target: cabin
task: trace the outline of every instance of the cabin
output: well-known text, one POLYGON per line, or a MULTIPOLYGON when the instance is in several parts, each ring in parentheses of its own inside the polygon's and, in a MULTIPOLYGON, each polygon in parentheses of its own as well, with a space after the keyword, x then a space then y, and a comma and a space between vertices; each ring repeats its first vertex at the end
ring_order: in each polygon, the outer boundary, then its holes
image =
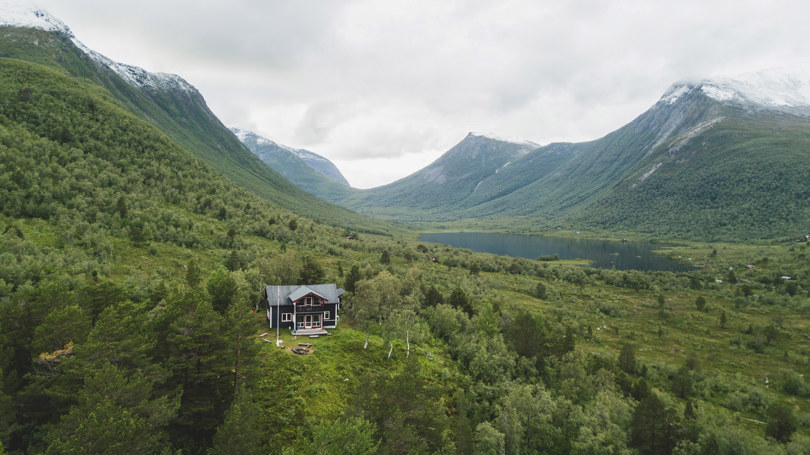
POLYGON ((271 285, 265 286, 263 293, 267 306, 266 315, 270 329, 278 328, 289 329, 293 335, 312 335, 327 334, 326 329, 336 327, 339 318, 340 298, 344 290, 336 287, 335 283, 329 284, 297 285, 271 285))

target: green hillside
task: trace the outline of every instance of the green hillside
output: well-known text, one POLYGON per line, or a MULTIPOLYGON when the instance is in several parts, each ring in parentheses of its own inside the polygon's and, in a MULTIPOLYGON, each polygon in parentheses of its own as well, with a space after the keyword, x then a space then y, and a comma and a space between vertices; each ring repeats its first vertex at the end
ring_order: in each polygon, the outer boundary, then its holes
POLYGON ((287 181, 250 152, 219 120, 208 108, 202 96, 192 87, 182 82, 175 82, 164 87, 135 87, 108 68, 100 65, 75 45, 67 36, 38 30, 17 28, 3 28, 0 43, 1 55, 47 65, 69 75, 87 79, 109 90, 110 94, 125 105, 132 112, 153 124, 178 144, 204 160, 223 175, 244 188, 283 207, 294 210, 313 219, 348 228, 381 231, 388 228, 380 222, 367 217, 360 216, 316 198, 287 181))
POLYGON ((810 158, 810 119, 785 117, 764 118, 740 116, 721 121, 705 132, 685 142, 683 138, 677 137, 644 160, 639 167, 647 173, 655 166, 655 171, 642 180, 641 170, 582 212, 580 220, 605 229, 645 232, 674 237, 721 238, 772 238, 797 236, 807 230, 810 217, 810 158))
MULTIPOLYGON (((793 454, 810 452, 810 389, 805 378, 810 360, 807 244, 769 245, 691 244, 669 251, 674 256, 687 255, 707 267, 687 273, 599 270, 564 264, 487 255, 420 243, 394 232, 395 237, 362 233, 349 241, 342 230, 299 215, 237 186, 96 84, 34 63, 0 58, 0 451, 8 453, 185 453, 189 454, 346 453, 450 453, 793 454), (334 282, 346 289, 339 327, 331 336, 313 339, 310 355, 298 356, 278 347, 263 318, 259 291, 264 284, 334 282)), ((286 347, 301 342, 282 332, 286 347)))

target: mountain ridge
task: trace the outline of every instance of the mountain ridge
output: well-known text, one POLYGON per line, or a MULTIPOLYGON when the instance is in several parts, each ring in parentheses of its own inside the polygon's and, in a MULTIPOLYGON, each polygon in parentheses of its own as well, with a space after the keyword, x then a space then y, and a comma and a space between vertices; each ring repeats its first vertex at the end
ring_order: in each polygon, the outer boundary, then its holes
POLYGON ((295 148, 283 145, 252 132, 238 128, 231 127, 230 129, 242 143, 246 145, 251 151, 272 167, 294 183, 294 181, 282 171, 284 167, 274 167, 274 164, 279 164, 274 160, 270 159, 270 155, 289 154, 301 160, 309 167, 320 174, 348 187, 349 183, 337 167, 331 161, 324 157, 308 150, 295 148), (264 159, 265 155, 268 159, 264 159))

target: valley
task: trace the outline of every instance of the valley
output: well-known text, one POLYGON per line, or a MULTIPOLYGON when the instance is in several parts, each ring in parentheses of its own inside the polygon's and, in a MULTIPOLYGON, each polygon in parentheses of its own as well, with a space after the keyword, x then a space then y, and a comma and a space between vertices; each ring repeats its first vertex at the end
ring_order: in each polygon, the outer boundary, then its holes
POLYGON ((3 23, 0 47, 0 454, 79 453, 290 454, 294 453, 413 454, 793 454, 810 453, 810 309, 808 116, 800 108, 764 108, 759 94, 740 101, 733 83, 677 85, 629 125, 592 142, 545 145, 472 132, 435 162, 407 178, 373 190, 352 190, 335 166, 311 153, 226 128, 206 105, 200 93, 177 76, 155 74, 114 62, 85 48, 59 20, 31 10, 36 25, 46 16, 54 29, 3 23), (529 254, 492 254, 419 240, 419 232, 460 230, 557 235, 561 244, 588 243, 613 255, 617 244, 631 248, 627 256, 657 255, 672 263, 702 265, 665 270, 588 266, 557 249, 529 254), (343 290, 330 334, 312 338, 273 327, 264 286, 334 284, 343 290), (296 355, 286 348, 307 346, 307 355, 296 355))
MULTIPOLYGON (((771 88, 775 93, 743 93, 745 83, 706 80, 696 84, 675 84, 655 105, 625 126, 601 138, 589 142, 540 145, 520 140, 473 132, 431 164, 409 176, 382 187, 360 190, 340 186, 320 189, 312 184, 305 187, 317 196, 358 212, 389 220, 414 223, 434 228, 542 233, 551 233, 558 226, 568 230, 604 231, 608 236, 642 235, 683 239, 735 239, 746 240, 788 238, 802 234, 810 215, 807 181, 810 171, 807 151, 810 147, 810 120, 806 108, 767 104, 766 100, 777 96, 782 87, 771 88), (721 97, 718 86, 733 93, 721 97)), ((777 82, 781 81, 779 73, 759 77, 777 82)), ((795 80, 801 88, 810 82, 795 80)))

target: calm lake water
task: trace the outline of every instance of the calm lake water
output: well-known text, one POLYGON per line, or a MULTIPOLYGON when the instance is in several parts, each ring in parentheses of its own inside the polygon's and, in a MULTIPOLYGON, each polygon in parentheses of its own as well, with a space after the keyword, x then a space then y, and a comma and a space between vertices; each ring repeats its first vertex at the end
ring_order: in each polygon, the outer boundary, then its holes
POLYGON ((456 233, 432 233, 422 234, 419 240, 445 244, 455 247, 470 249, 474 251, 536 259, 541 256, 550 256, 556 254, 562 259, 591 259, 593 267, 604 268, 615 268, 620 270, 686 271, 695 269, 670 260, 664 256, 652 252, 658 245, 643 243, 568 238, 546 237, 510 234, 463 232, 456 233))

